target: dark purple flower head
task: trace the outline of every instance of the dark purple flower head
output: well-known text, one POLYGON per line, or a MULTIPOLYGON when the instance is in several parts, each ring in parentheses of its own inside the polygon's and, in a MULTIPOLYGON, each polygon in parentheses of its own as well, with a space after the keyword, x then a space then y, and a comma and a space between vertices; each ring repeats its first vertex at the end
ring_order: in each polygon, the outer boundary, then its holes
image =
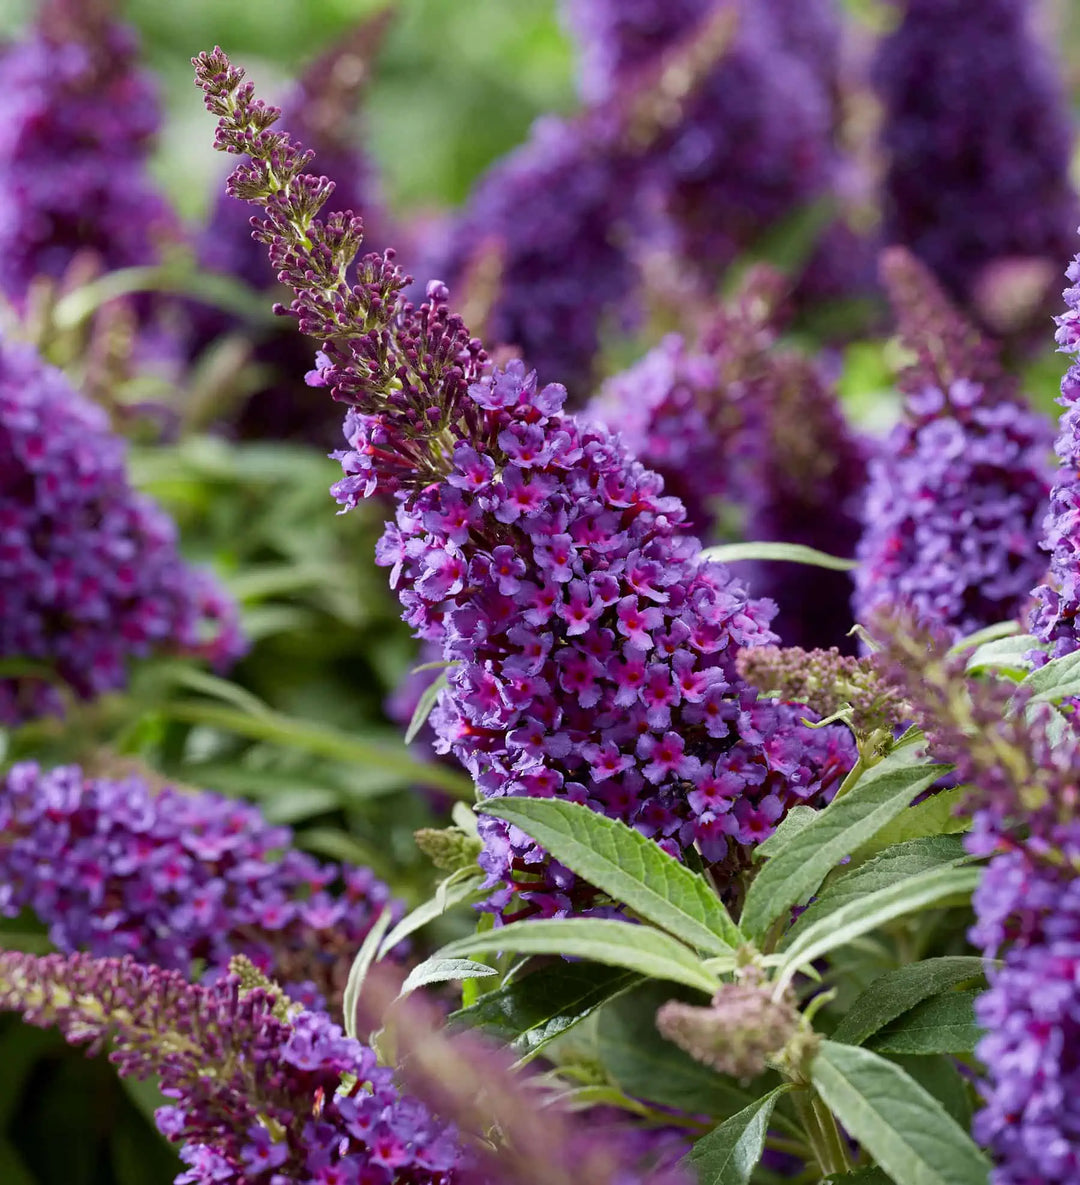
MULTIPOLYGON (((85 699, 125 685, 127 660, 163 650, 202 655, 227 664, 243 651, 235 608, 208 574, 187 567, 177 551, 175 526, 153 502, 132 490, 126 478, 124 444, 110 431, 105 413, 73 390, 63 373, 44 364, 30 347, 0 341, 0 657, 26 659, 48 667, 85 699)), ((0 721, 15 722, 59 706, 38 680, 10 678, 0 682, 0 721)))
POLYGON ((999 368, 987 344, 945 300, 928 272, 904 252, 888 254, 884 272, 899 313, 902 340, 916 360, 899 381, 906 395, 904 416, 869 467, 870 478, 863 511, 865 530, 859 545, 854 608, 861 621, 902 604, 959 635, 1017 616, 1046 565, 1038 550, 1036 525, 1043 515, 1049 488, 1046 460, 1051 433, 1044 417, 1024 406, 999 368), (931 322, 925 310, 940 311, 931 322))
MULTIPOLYGON (((1038 602, 1032 614, 1031 629, 1040 639, 1051 646, 1051 657, 1072 653, 1080 647, 1076 617, 1080 610, 1080 563, 1078 559, 1076 542, 1080 530, 1080 363, 1074 360, 1062 380, 1059 402, 1063 407, 1055 449, 1060 465, 1050 496, 1050 505, 1043 524, 1043 548, 1050 553, 1050 576, 1033 592, 1038 602)), ((1068 310, 1057 318, 1056 339, 1061 352, 1075 356, 1080 352, 1080 258, 1078 254, 1066 272, 1071 285, 1064 292, 1068 310)))
POLYGON ((84 955, 41 957, 0 951, 0 1009, 22 1013, 29 1023, 58 1028, 69 1042, 97 1050, 110 1041, 110 1058, 122 1075, 158 1076, 163 1093, 174 1102, 156 1111, 158 1127, 170 1140, 182 1142, 181 1157, 190 1168, 177 1178, 177 1185, 274 1185, 297 1181, 358 1185, 453 1185, 462 1152, 452 1129, 434 1119, 418 1101, 397 1091, 390 1068, 378 1066, 375 1054, 320 1013, 284 1008, 280 994, 270 986, 243 987, 235 974, 207 987, 188 984, 179 973, 141 966, 129 959, 94 959, 84 955))
POLYGON ((102 956, 130 955, 142 961, 189 974, 199 960, 212 976, 222 974, 232 956, 243 954, 284 984, 338 1004, 351 961, 380 910, 389 903, 388 889, 367 870, 322 863, 292 848, 289 828, 269 826, 255 807, 210 793, 186 793, 167 787, 156 792, 136 776, 120 780, 86 778, 76 766, 44 771, 34 763, 19 763, 0 784, 0 914, 12 916, 27 908, 49 927, 50 940, 63 951, 83 950, 102 956))
POLYGON ((46 0, 29 35, 0 54, 0 196, 0 288, 11 300, 21 304, 34 277, 61 278, 78 253, 91 253, 105 270, 158 262, 160 241, 177 233, 175 216, 148 176, 147 159, 160 120, 155 83, 136 66, 137 41, 133 30, 112 20, 108 5, 95 0, 46 0))
POLYGON ((875 82, 886 112, 882 143, 888 158, 885 182, 885 242, 909 247, 933 272, 954 298, 968 306, 985 270, 1002 261, 1034 258, 1051 264, 1066 255, 1079 208, 1068 177, 1074 132, 1059 71, 1029 26, 1034 7, 1028 0, 990 0, 974 5, 964 0, 907 0, 898 29, 881 43, 874 68, 875 82))
MULTIPOLYGON (((359 242, 356 221, 313 222, 325 184, 300 173, 305 164, 283 135, 266 130, 274 113, 256 104, 221 54, 197 62, 210 109, 220 116, 218 144, 255 155, 233 175, 232 188, 267 207, 262 233, 297 294, 293 306, 306 330, 328 342, 316 380, 350 405, 337 499, 347 508, 380 489, 399 492, 397 522, 389 527, 377 550, 417 635, 440 643, 451 667, 432 720, 441 748, 454 752, 473 775, 482 794, 565 795, 627 820, 677 853, 698 839, 714 861, 768 833, 790 802, 827 796, 851 753, 798 744, 802 728, 769 704, 755 705, 734 674, 738 649, 770 640, 767 605, 752 601, 722 566, 699 561, 696 541, 680 530, 686 513, 678 499, 664 496, 662 479, 630 457, 617 437, 563 413, 564 388, 540 384, 521 362, 485 372, 482 349, 445 307, 446 288, 429 285, 430 302, 416 310, 396 298, 403 281, 385 257, 361 261, 362 282, 348 289, 340 279, 359 242)), ((514 887, 535 894, 529 909, 566 911, 573 879, 502 823, 490 819, 485 836, 490 886, 505 882, 494 904, 505 905, 514 887), (526 865, 553 878, 552 885, 514 879, 526 865)))

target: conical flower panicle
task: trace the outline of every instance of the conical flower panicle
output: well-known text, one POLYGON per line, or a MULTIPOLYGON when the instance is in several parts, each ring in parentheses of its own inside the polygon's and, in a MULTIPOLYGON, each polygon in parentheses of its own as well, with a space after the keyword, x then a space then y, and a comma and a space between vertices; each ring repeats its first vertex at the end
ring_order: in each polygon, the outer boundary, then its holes
POLYGON ((0 288, 9 299, 21 305, 35 277, 61 278, 79 253, 90 252, 106 270, 158 262, 160 241, 178 236, 176 216, 151 180, 146 166, 160 118, 156 86, 150 75, 137 67, 137 39, 132 29, 113 20, 110 5, 99 0, 46 0, 27 36, 6 48, 0 60, 0 93, 4 109, 0 125, 0 288))
POLYGON ((998 364, 993 349, 946 299, 929 273, 912 256, 894 251, 885 257, 885 277, 898 310, 902 343, 914 359, 899 379, 906 396, 903 417, 871 464, 863 511, 864 531, 857 552, 854 606, 857 617, 865 622, 879 612, 906 606, 928 622, 943 625, 959 636, 1018 615, 1046 565, 1035 540, 1050 488, 1046 460, 1051 431, 1044 417, 1025 406, 998 364))
POLYGON ((389 903, 389 891, 366 869, 325 865, 292 847, 290 829, 270 826, 255 807, 210 793, 184 793, 168 786, 155 792, 141 779, 89 779, 74 765, 45 772, 32 762, 15 764, 0 784, 0 913, 11 917, 28 908, 48 927, 50 940, 63 951, 85 950, 98 956, 127 956, 187 974, 201 960, 210 976, 221 975, 232 957, 243 954, 307 1001, 338 1007, 352 958, 381 909, 389 903))
MULTIPOLYGON (((225 666, 244 652, 235 607, 208 574, 188 567, 177 551, 175 526, 156 504, 130 487, 125 471, 125 445, 110 430, 104 411, 75 392, 62 372, 47 365, 27 346, 0 340, 0 659, 27 659, 55 672, 81 699, 125 686, 128 660, 163 651, 199 655, 225 666)), ((0 720, 11 723, 61 708, 61 701, 45 682, 30 676, 0 679, 0 720)))
POLYGON ((334 1180, 372 1185, 452 1185, 461 1152, 452 1130, 433 1119, 419 1102, 396 1091, 390 1069, 378 1067, 374 1053, 319 1013, 294 1010, 282 1017, 279 992, 262 987, 243 989, 234 974, 207 988, 188 984, 179 973, 141 966, 129 959, 93 959, 84 955, 39 957, 0 951, 0 1010, 20 1012, 30 1024, 58 1028, 69 1042, 97 1051, 110 1042, 110 1058, 122 1075, 157 1076, 163 1093, 175 1102, 157 1110, 156 1123, 166 1137, 183 1145, 179 1155, 190 1167, 178 1180, 191 1184, 275 1185, 283 1181, 334 1180))

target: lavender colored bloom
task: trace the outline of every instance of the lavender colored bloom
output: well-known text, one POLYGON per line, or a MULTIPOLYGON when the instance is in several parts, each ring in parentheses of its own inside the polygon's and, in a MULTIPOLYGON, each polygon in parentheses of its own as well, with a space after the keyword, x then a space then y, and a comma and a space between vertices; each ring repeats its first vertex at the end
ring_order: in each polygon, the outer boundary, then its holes
POLYGON ((46 0, 29 35, 0 54, 0 93, 3 104, 0 139, 0 289, 17 304, 25 298, 29 284, 37 275, 60 279, 79 252, 92 253, 104 270, 158 262, 160 240, 177 235, 175 216, 147 174, 147 161, 160 118, 154 81, 136 66, 137 41, 133 30, 110 19, 108 5, 92 0, 46 0))
POLYGON ((1046 564, 1038 552, 1035 526, 1043 514, 1049 488, 1046 461, 1050 437, 1045 418, 1026 408, 996 363, 987 343, 950 307, 930 276, 913 258, 899 250, 888 254, 884 270, 901 320, 901 336, 917 360, 899 379, 906 397, 904 415, 870 465, 864 512, 865 531, 859 544, 854 609, 860 620, 902 604, 959 635, 1017 616, 1046 564))
MULTIPOLYGON (((314 382, 350 404, 337 498, 346 509, 379 490, 398 494, 398 512, 377 549, 416 634, 440 644, 452 667, 432 719, 440 743, 470 770, 482 794, 564 795, 625 819, 675 852, 698 840, 712 861, 769 833, 790 802, 826 798, 852 755, 843 738, 811 736, 774 704, 754 704, 733 672, 737 649, 771 640, 768 606, 752 601, 722 566, 699 561, 696 541, 680 531, 685 509, 608 431, 564 415, 562 386, 541 386, 520 362, 485 373, 482 347, 446 309, 446 289, 431 284, 428 302, 417 311, 397 297, 405 282, 386 257, 367 256, 359 265, 361 282, 346 291, 339 279, 359 245, 355 221, 312 222, 325 183, 300 174, 306 162, 281 134, 266 130, 274 113, 257 104, 222 54, 196 62, 210 110, 220 117, 217 142, 255 155, 232 176, 232 190, 267 207, 260 233, 297 293, 293 307, 306 331, 327 341, 314 382), (298 227, 336 262, 314 266, 298 227)), ((553 878, 551 893, 540 882, 506 883, 492 904, 504 906, 516 887, 533 894, 530 910, 570 909, 572 878, 499 820, 487 821, 489 885, 504 882, 513 859, 553 878)))
POLYGON ((351 961, 380 910, 390 903, 388 889, 366 869, 323 864, 293 848, 290 829, 270 826, 255 807, 210 793, 185 793, 169 787, 154 792, 141 778, 93 779, 73 765, 45 771, 33 763, 19 763, 0 784, 0 914, 12 916, 27 908, 48 926, 50 939, 62 951, 84 950, 99 956, 131 955, 141 961, 187 973, 200 961, 211 975, 221 974, 231 958, 241 953, 277 979, 303 991, 306 999, 325 998, 338 1005, 351 961))
POLYGON ((885 185, 885 242, 905 245, 932 270, 954 298, 969 305, 985 270, 999 262, 1022 257, 1051 263, 1066 256, 1079 208, 1068 177, 1074 132, 1064 87, 1054 62, 1029 28, 1034 6, 1026 0, 988 0, 975 6, 966 0, 908 0, 898 29, 881 43, 874 68, 875 83, 885 108, 883 146, 888 157, 885 185))
POLYGON ((1033 591, 1037 602, 1031 618, 1031 630, 1044 642, 1051 645, 1050 657, 1068 654, 1080 648, 1076 621, 1080 606, 1080 565, 1078 561, 1076 540, 1080 535, 1080 371, 1080 361, 1074 360, 1080 353, 1080 255, 1076 255, 1066 272, 1072 285, 1063 293, 1068 307, 1065 313, 1057 318, 1056 340, 1060 351, 1075 356, 1062 381, 1059 402, 1063 407, 1055 449, 1060 465, 1050 496, 1050 504, 1043 525, 1043 548, 1050 553, 1050 578, 1033 591))
POLYGON ((179 973, 141 966, 128 959, 93 959, 85 955, 39 957, 0 951, 0 1009, 21 1012, 30 1024, 58 1028, 68 1041, 95 1052, 111 1041, 110 1059, 124 1076, 158 1076, 164 1094, 174 1101, 156 1112, 158 1127, 170 1140, 182 1142, 181 1157, 190 1168, 176 1177, 176 1185, 280 1185, 284 1182, 317 1182, 332 1185, 453 1185, 462 1153, 452 1129, 434 1119, 420 1102, 396 1090, 391 1069, 378 1066, 375 1054, 320 1013, 289 1009, 271 985, 243 987, 235 974, 207 987, 188 984, 179 973))
MULTIPOLYGON (((208 574, 189 568, 177 553, 175 526, 151 500, 134 492, 126 482, 124 444, 110 432, 105 412, 76 393, 61 372, 44 364, 30 347, 0 341, 0 657, 32 660, 50 668, 82 698, 125 686, 127 659, 165 650, 201 655, 222 664, 242 653, 235 608, 208 574)), ((0 681, 0 721, 15 722, 59 707, 59 700, 39 680, 27 676, 0 681)))

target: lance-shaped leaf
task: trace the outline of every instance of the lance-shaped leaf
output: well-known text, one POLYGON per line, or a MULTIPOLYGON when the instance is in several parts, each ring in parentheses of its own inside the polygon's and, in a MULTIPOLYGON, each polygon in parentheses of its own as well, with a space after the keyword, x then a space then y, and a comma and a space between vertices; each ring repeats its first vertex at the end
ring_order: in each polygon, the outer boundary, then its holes
POLYGON ((867 1050, 826 1040, 821 1044, 809 1069, 813 1085, 844 1128, 898 1185, 986 1185, 991 1165, 963 1128, 943 1110, 942 1105, 897 1065, 867 1050))
POLYGON ((699 1185, 747 1185, 761 1157, 772 1112, 780 1095, 792 1089, 791 1085, 785 1084, 771 1091, 725 1121, 695 1144, 687 1159, 696 1172, 699 1185))
POLYGON ((436 954, 438 958, 468 957, 475 954, 499 952, 574 956, 633 971, 645 976, 683 984, 711 994, 719 984, 717 976, 705 969, 693 951, 667 934, 647 926, 614 920, 593 918, 528 920, 451 942, 436 954))
POLYGON ((933 869, 852 901, 808 927, 784 950, 785 957, 777 972, 777 992, 794 977, 799 967, 896 918, 939 903, 951 897, 970 894, 978 884, 982 869, 972 867, 946 867, 933 869))
POLYGON ((468 959, 458 958, 443 959, 433 958, 423 962, 411 971, 402 985, 401 990, 402 995, 424 986, 451 981, 485 977, 498 974, 494 968, 468 959))
POLYGON ((606 817, 582 805, 558 799, 505 799, 486 803, 479 809, 515 824, 573 872, 651 922, 699 950, 717 955, 742 945, 745 940, 708 882, 662 850, 656 843, 620 821, 606 817))
POLYGON ((384 938, 379 949, 378 957, 383 958, 401 941, 456 905, 473 900, 480 901, 485 894, 478 888, 484 876, 477 870, 460 870, 441 881, 434 895, 404 917, 384 938))
POLYGON ((977 956, 945 956, 907 965, 880 976, 855 1001, 833 1033, 833 1040, 849 1044, 861 1044, 870 1036, 923 1001, 956 986, 981 979, 985 962, 977 956))
POLYGON ((567 962, 560 959, 548 966, 520 977, 485 995, 475 1004, 450 1015, 451 1024, 478 1028, 504 1042, 524 1061, 536 1055, 550 1042, 593 1014, 606 1001, 641 981, 638 976, 626 970, 583 962, 567 962))
POLYGON ((714 546, 706 549, 701 554, 703 559, 726 563, 753 560, 784 561, 819 567, 837 571, 853 571, 858 565, 856 561, 834 556, 802 544, 762 541, 749 541, 714 546))
POLYGON ((793 905, 804 903, 820 884, 826 874, 846 856, 851 855, 907 807, 912 800, 952 767, 926 763, 912 746, 904 746, 868 771, 849 792, 826 807, 818 816, 791 837, 791 841, 767 861, 750 885, 739 926, 753 940, 762 939, 774 921, 793 905))
POLYGON ((974 1002, 980 993, 973 991, 950 991, 925 1000, 881 1029, 868 1040, 867 1047, 881 1053, 915 1055, 946 1054, 967 1054, 973 1052, 984 1032, 975 1019, 974 1002))
POLYGON ((1080 650, 1051 660, 1041 667, 1030 672, 1020 684, 1020 689, 1032 693, 1033 701, 1045 701, 1056 702, 1066 697, 1080 695, 1080 650))

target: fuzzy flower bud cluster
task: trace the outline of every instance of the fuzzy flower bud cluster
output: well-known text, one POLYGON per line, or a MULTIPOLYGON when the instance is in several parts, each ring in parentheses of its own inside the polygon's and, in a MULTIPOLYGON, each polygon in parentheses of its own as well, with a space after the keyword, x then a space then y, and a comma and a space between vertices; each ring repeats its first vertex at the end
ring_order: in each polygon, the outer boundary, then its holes
POLYGON ((1076 542, 1080 534, 1080 359, 1080 255, 1076 255, 1066 272, 1071 286, 1065 290, 1066 312, 1057 318, 1056 340, 1060 351, 1073 356, 1073 361, 1062 380, 1059 402, 1063 407, 1055 449, 1060 465, 1050 496, 1050 503, 1043 525, 1043 548, 1050 553, 1050 578, 1033 591, 1037 604, 1032 614, 1031 629, 1044 642, 1051 646, 1050 657, 1070 654, 1080 648, 1077 619, 1080 608, 1080 558, 1076 542))
POLYGON ((1075 130, 1059 70, 1030 27, 1035 7, 1027 0, 989 0, 973 5, 964 0, 906 0, 897 30, 881 43, 874 66, 875 83, 885 109, 883 147, 887 156, 884 241, 908 247, 936 276, 954 298, 969 305, 986 270, 1004 260, 1039 260, 1052 270, 1054 260, 1065 257, 1080 211, 1068 174, 1075 130))
POLYGON ((39 957, 0 951, 0 1009, 21 1013, 30 1024, 58 1028, 69 1042, 97 1051, 110 1042, 110 1058, 123 1076, 158 1076, 164 1094, 175 1101, 157 1110, 156 1125, 167 1138, 181 1144, 180 1156, 189 1168, 177 1178, 177 1185, 280 1185, 285 1182, 331 1182, 358 1185, 452 1185, 462 1153, 452 1129, 434 1119, 420 1102, 396 1090, 390 1069, 378 1066, 374 1051, 344 1033, 321 1012, 282 1011, 279 992, 267 987, 243 988, 233 974, 208 987, 188 984, 180 974, 122 959, 94 959, 84 955, 39 957))
MULTIPOLYGON (((233 175, 233 191, 267 207, 260 232, 294 289, 301 327, 328 342, 314 380, 347 404, 345 475, 333 492, 345 508, 381 489, 400 492, 397 516, 377 548, 415 633, 442 645, 449 683, 430 718, 442 749, 452 751, 472 774, 482 795, 564 795, 625 820, 677 853, 696 841, 712 862, 768 835, 791 802, 826 800, 853 759, 848 735, 809 733, 790 709, 754 702, 733 671, 737 649, 770 641, 768 606, 751 600, 723 566, 699 561, 696 541, 681 530, 685 509, 607 430, 566 416, 562 386, 541 386, 519 361, 485 374, 481 347, 445 309, 446 290, 432 284, 429 303, 417 310, 394 299, 403 283, 387 258, 366 257, 351 289, 340 280, 358 245, 358 220, 314 221, 326 184, 301 172, 306 162, 283 135, 269 130, 276 112, 259 104, 217 53, 196 63, 209 107, 219 118, 218 144, 254 158, 233 175)), ((543 853, 499 820, 487 820, 485 865, 500 909, 515 891, 538 892, 529 909, 558 912, 574 907, 569 874, 548 868, 562 886, 537 883, 543 853)))
POLYGON ((859 544, 854 607, 860 621, 902 605, 960 635, 1017 616, 1046 566, 1037 546, 1037 524, 1043 518, 1049 487, 1046 459, 1051 436, 1048 422, 1023 404, 993 362, 989 348, 947 303, 931 277, 913 258, 899 249, 886 255, 885 274, 899 316, 902 342, 917 358, 899 380, 906 397, 904 415, 871 465, 864 509, 865 530, 859 544))
POLYGON ((674 1001, 664 1004, 657 1013, 656 1024, 661 1034, 696 1059, 719 1072, 740 1079, 752 1079, 768 1069, 769 1060, 778 1056, 800 1026, 800 1015, 791 998, 773 1000, 770 986, 753 976, 745 976, 738 981, 721 985, 707 1008, 674 1001))
POLYGON ((101 0, 46 0, 28 36, 5 49, 0 61, 0 195, 0 290, 18 304, 36 276, 60 279, 79 252, 91 253, 108 270, 157 262, 159 241, 176 233, 175 217, 147 173, 148 157, 160 119, 155 82, 136 66, 137 41, 133 30, 112 20, 101 0))
POLYGON ((974 827, 965 844, 973 855, 992 857, 974 897, 976 921, 969 938, 986 955, 989 989, 976 1001, 976 1016, 987 1032, 976 1051, 987 1072, 979 1087, 984 1106, 974 1119, 974 1135, 995 1157, 994 1185, 1025 1185, 1033 1181, 1064 1185, 1080 1176, 1080 1070, 1074 1053, 1080 1041, 1080 990, 1077 973, 1080 940, 1080 829, 1078 825, 1080 740, 1072 729, 1059 729, 1060 718, 1052 705, 1016 703, 1014 683, 974 682, 962 678, 962 658, 948 658, 944 641, 894 630, 886 652, 895 681, 903 688, 925 730, 932 755, 956 763, 958 780, 973 787, 974 827))
POLYGON ((242 954, 308 1001, 339 1003, 351 961, 380 910, 389 903, 388 889, 367 870, 321 863, 294 848, 289 828, 269 826, 255 807, 210 793, 186 793, 167 787, 155 793, 138 777, 117 780, 88 778, 74 765, 43 772, 35 763, 19 763, 0 782, 0 915, 13 916, 27 908, 48 926, 50 940, 63 951, 84 950, 100 956, 128 956, 189 975, 201 963, 212 977, 222 973, 232 957, 242 954))
MULTIPOLYGON (((178 553, 174 523, 149 499, 131 490, 126 476, 124 443, 111 432, 104 411, 78 394, 60 371, 45 365, 29 347, 0 340, 0 659, 26 659, 56 673, 79 697, 87 698, 125 686, 127 660, 164 650, 202 656, 224 665, 243 653, 236 609, 208 574, 189 568, 178 553)), ((55 692, 33 677, 0 680, 0 721, 11 723, 60 708, 55 692)))

